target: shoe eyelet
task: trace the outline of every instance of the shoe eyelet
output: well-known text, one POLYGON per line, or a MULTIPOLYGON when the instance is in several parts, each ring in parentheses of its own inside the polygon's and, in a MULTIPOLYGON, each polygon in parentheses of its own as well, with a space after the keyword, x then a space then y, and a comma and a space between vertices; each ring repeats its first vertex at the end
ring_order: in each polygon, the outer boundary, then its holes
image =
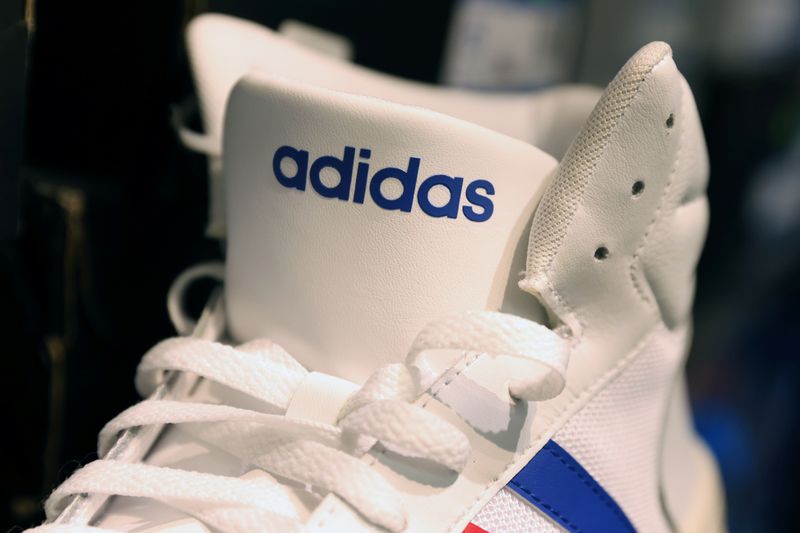
POLYGON ((643 180, 638 180, 633 183, 631 190, 631 194, 633 198, 639 198, 643 193, 645 188, 645 184, 643 180))
POLYGON ((608 258, 610 253, 607 247, 601 246, 595 250, 594 255, 594 259, 597 261, 603 261, 608 258))
POLYGON ((673 113, 670 113, 667 119, 666 120, 665 124, 668 129, 670 129, 674 126, 675 118, 673 113))

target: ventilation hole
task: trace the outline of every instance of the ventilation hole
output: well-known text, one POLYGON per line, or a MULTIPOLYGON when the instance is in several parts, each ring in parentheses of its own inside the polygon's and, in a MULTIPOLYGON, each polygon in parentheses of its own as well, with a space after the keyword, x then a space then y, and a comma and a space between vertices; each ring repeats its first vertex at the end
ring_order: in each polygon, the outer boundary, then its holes
POLYGON ((645 188, 645 184, 642 180, 638 180, 632 184, 631 193, 633 197, 639 197, 643 192, 645 188))
POLYGON ((675 120, 674 118, 674 114, 671 113, 668 117, 666 121, 666 127, 668 128, 672 128, 674 125, 675 120))
POLYGON ((596 249, 594 253, 594 258, 598 261, 602 261, 606 259, 609 255, 609 250, 605 246, 601 246, 596 249))

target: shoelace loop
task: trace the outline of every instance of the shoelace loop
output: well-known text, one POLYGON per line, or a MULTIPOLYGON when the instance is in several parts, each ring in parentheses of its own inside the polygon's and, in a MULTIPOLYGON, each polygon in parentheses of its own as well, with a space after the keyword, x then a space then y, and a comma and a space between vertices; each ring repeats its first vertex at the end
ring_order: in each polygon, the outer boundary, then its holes
POLYGON ((495 312, 474 312, 433 322, 420 331, 404 363, 387 365, 375 371, 365 384, 346 400, 335 425, 283 416, 296 389, 308 372, 281 347, 265 339, 234 347, 195 338, 172 338, 159 343, 142 358, 135 383, 142 396, 149 396, 174 372, 188 373, 212 381, 261 401, 275 412, 264 412, 228 405, 151 397, 122 412, 105 426, 99 435, 98 450, 101 458, 79 470, 52 493, 46 504, 48 519, 54 519, 76 494, 115 495, 150 498, 171 506, 212 527, 229 531, 290 531, 303 529, 300 515, 287 490, 274 476, 293 481, 297 487, 311 487, 316 494, 334 493, 370 521, 392 531, 402 531, 407 521, 400 494, 375 470, 358 458, 376 443, 401 456, 425 459, 458 473, 463 469, 471 453, 469 438, 457 427, 415 403, 437 376, 420 374, 426 355, 439 350, 460 350, 521 361, 531 370, 521 377, 509 377, 509 393, 518 400, 539 401, 554 397, 563 389, 568 353, 567 342, 545 326, 517 317, 495 312), (255 480, 103 459, 121 433, 134 427, 175 424, 199 439, 220 448, 261 471, 255 480))

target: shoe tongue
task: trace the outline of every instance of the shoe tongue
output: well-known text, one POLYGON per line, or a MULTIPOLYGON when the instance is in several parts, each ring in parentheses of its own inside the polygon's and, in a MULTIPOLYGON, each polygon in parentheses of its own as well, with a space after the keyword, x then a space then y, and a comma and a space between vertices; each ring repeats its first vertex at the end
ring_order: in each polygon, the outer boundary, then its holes
POLYGON ((361 382, 381 365, 402 360, 416 334, 429 320, 470 310, 502 308, 509 292, 518 298, 517 275, 523 269, 529 224, 544 181, 557 164, 553 158, 533 146, 480 127, 427 110, 253 75, 246 77, 232 94, 227 113, 224 151, 228 221, 226 300, 230 332, 237 342, 267 336, 284 347, 307 368, 361 382))

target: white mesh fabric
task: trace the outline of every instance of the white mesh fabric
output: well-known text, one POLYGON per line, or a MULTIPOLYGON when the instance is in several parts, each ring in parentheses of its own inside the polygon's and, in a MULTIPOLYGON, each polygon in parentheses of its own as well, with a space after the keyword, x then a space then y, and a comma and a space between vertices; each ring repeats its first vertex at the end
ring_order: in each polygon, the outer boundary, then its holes
POLYGON ((543 274, 547 271, 564 237, 568 225, 582 196, 586 185, 616 126, 647 76, 660 61, 672 52, 666 43, 656 42, 644 47, 627 62, 607 87, 584 127, 566 154, 552 183, 548 186, 536 211, 532 227, 528 252, 528 277, 543 274))
POLYGON ((616 501, 639 531, 656 532, 668 532, 669 528, 660 506, 659 483, 659 454, 661 447, 661 434, 670 392, 676 371, 683 359, 685 336, 662 331, 652 339, 631 364, 577 413, 554 435, 554 440, 572 455, 616 501))
POLYGON ((508 488, 503 488, 485 505, 471 522, 490 533, 555 533, 564 530, 551 521, 537 509, 523 500, 508 488))
MULTIPOLYGON (((626 368, 567 422, 552 438, 576 459, 613 498, 621 507, 638 531, 668 532, 669 528, 660 506, 659 481, 659 459, 661 431, 675 374, 682 362, 685 349, 685 336, 662 330, 655 335, 626 368)), ((551 532, 564 530, 508 488, 504 488, 493 497, 471 521, 490 533, 511 532, 551 532)))

